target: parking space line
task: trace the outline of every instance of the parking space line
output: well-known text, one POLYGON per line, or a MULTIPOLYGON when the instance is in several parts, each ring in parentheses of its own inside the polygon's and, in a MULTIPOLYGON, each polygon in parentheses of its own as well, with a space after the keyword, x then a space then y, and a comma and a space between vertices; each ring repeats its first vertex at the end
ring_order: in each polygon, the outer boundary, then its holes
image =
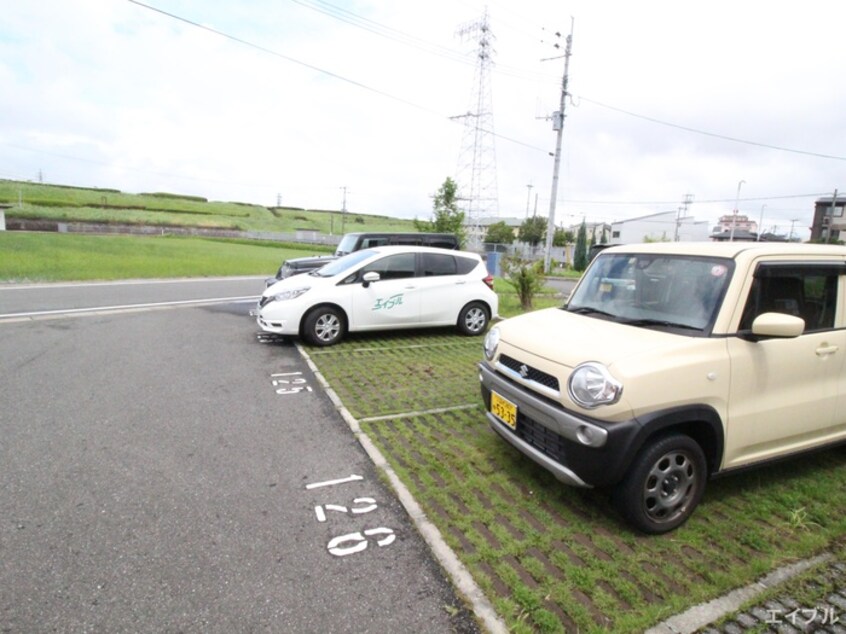
POLYGON ((360 423, 366 423, 375 422, 400 418, 406 418, 457 411, 478 408, 481 404, 466 404, 462 405, 425 410, 399 413, 397 413, 358 419, 360 423))
POLYGON ((4 322, 26 320, 43 318, 47 319, 52 318, 78 316, 94 314, 151 310, 159 308, 187 306, 195 306, 252 301, 256 301, 256 296, 242 296, 238 297, 213 298, 193 300, 183 300, 151 303, 119 305, 79 308, 0 314, 0 319, 4 322))
MULTIPOLYGON (((339 349, 313 350, 309 353, 313 356, 351 353, 370 352, 382 352, 386 349, 382 347, 370 347, 368 348, 339 349)), ((428 348, 461 345, 477 344, 474 340, 467 342, 460 342, 457 344, 454 342, 446 342, 427 344, 417 344, 391 347, 390 351, 399 350, 422 349, 428 348)))

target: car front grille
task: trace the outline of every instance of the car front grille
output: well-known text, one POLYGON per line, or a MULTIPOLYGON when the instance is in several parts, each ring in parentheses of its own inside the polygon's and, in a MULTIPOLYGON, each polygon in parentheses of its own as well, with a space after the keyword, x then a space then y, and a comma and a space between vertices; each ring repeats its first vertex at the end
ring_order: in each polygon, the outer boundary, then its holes
POLYGON ((559 382, 557 378, 547 373, 522 363, 515 359, 506 355, 501 355, 499 361, 502 365, 515 372, 527 380, 533 381, 543 386, 556 391, 560 391, 559 382))

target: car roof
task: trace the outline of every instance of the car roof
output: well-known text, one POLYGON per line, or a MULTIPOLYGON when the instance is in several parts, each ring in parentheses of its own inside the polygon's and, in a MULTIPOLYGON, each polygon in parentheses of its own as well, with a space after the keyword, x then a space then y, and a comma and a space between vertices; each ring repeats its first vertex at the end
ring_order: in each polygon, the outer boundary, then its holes
POLYGON ((380 246, 368 247, 366 250, 385 254, 406 252, 423 253, 428 253, 468 257, 482 261, 478 253, 433 247, 410 245, 386 245, 380 246))
POLYGON ((808 256, 826 256, 840 258, 846 257, 846 247, 838 245, 803 243, 757 242, 736 241, 732 242, 667 242, 615 245, 603 251, 601 255, 619 253, 632 253, 709 256, 736 259, 743 257, 767 255, 808 256))
POLYGON ((407 232, 397 231, 395 232, 354 232, 345 234, 345 236, 367 236, 376 237, 399 236, 415 236, 438 237, 447 237, 456 238, 455 234, 448 233, 416 232, 407 232))

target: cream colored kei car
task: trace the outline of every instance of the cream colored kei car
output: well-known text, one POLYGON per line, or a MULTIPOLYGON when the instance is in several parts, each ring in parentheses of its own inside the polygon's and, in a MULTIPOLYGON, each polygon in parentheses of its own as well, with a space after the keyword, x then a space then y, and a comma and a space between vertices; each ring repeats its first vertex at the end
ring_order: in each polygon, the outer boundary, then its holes
POLYGON ((611 247, 594 259, 563 307, 541 310, 505 320, 490 330, 484 344, 484 360, 478 368, 490 426, 514 447, 569 485, 609 488, 618 511, 634 526, 647 533, 669 532, 687 520, 699 502, 709 477, 846 441, 846 247, 823 245, 734 242, 730 243, 662 243, 611 247))

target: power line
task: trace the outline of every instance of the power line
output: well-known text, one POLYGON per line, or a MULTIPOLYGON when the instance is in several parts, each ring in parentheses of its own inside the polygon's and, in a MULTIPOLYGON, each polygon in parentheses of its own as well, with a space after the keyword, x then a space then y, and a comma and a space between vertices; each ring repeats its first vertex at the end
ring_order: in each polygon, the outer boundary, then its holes
MULTIPOLYGON (((593 200, 565 199, 557 199, 560 201, 572 204, 584 204, 643 205, 677 205, 679 200, 667 201, 645 201, 593 200)), ((777 200, 818 197, 830 195, 830 192, 800 194, 777 196, 767 196, 743 198, 739 198, 737 202, 757 202, 771 200, 777 200)), ((735 198, 728 199, 697 199, 697 204, 735 203, 735 198)))
MULTIPOLYGON (((373 93, 423 111, 443 119, 450 120, 448 116, 433 109, 392 94, 322 68, 313 65, 241 38, 199 23, 136 0, 127 0, 136 5, 219 36, 301 66, 373 93)), ((498 138, 539 152, 548 153, 548 149, 539 147, 525 142, 490 131, 486 131, 498 138)))
MULTIPOLYGON (((290 0, 294 3, 363 30, 434 55, 467 65, 474 65, 476 60, 470 59, 465 53, 423 39, 370 19, 323 0, 290 0)), ((540 79, 552 82, 556 79, 549 75, 512 66, 502 65, 495 65, 491 68, 496 73, 517 78, 535 81, 540 79)))
POLYGON ((635 113, 613 106, 581 96, 578 96, 579 101, 583 101, 630 116, 648 121, 657 124, 682 130, 693 133, 738 143, 810 156, 835 160, 846 161, 846 157, 825 154, 794 149, 741 139, 729 136, 705 131, 698 129, 664 121, 651 117, 635 113))

